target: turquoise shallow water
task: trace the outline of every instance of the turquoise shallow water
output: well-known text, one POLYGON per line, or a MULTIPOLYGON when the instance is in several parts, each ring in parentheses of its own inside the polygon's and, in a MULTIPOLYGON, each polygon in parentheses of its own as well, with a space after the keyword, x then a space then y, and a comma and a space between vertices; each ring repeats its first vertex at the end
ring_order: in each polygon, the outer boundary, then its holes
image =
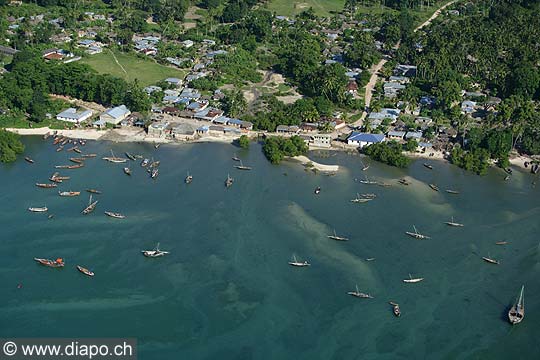
POLYGON ((357 156, 338 153, 322 159, 312 154, 316 161, 340 164, 345 170, 331 177, 304 171, 300 165, 288 162, 276 167, 266 161, 255 143, 248 152, 222 143, 153 147, 149 145, 89 142, 83 150, 99 154, 82 169, 60 171, 73 178, 60 185, 58 190, 81 190, 92 187, 102 190, 96 212, 87 216, 79 214, 88 200, 86 192, 77 198, 60 198, 55 189, 36 189, 34 182, 45 182, 56 164, 67 164, 74 153, 56 153, 50 143, 37 138, 24 138, 28 154, 37 161, 32 166, 21 159, 14 164, 0 165, 0 229, 0 337, 136 337, 139 342, 139 358, 146 359, 479 359, 539 358, 540 314, 538 277, 540 270, 540 188, 531 185, 532 175, 518 172, 507 183, 498 169, 481 178, 440 162, 431 172, 418 161, 405 171, 374 163, 363 173, 357 156), (112 149, 118 154, 128 151, 161 160, 159 178, 153 182, 138 164, 132 164, 133 176, 123 175, 121 164, 111 164, 99 159, 112 149), (525 287, 526 319, 513 329, 507 322, 505 314, 523 283, 525 287), (32 257, 66 258, 65 269, 48 269, 34 263, 32 257), (151 248, 158 242, 172 254, 161 259, 145 259, 139 251, 151 248), (358 193, 373 192, 379 196, 371 203, 355 205, 348 201, 358 193), (286 265, 293 253, 312 262, 311 268, 299 269, 286 265), (373 300, 356 299, 346 295, 356 285, 375 296, 373 300), (244 173, 232 168, 234 152, 255 170, 244 173), (395 184, 387 188, 358 184, 366 172, 371 179, 395 184), (462 191, 458 196, 430 191, 427 182, 462 191), (433 239, 420 241, 404 235, 414 225, 433 239), (52 219, 26 211, 29 206, 45 206, 56 216, 52 219), (325 238, 334 228, 351 241, 342 244, 325 238), (73 268, 77 263, 95 270, 95 278, 86 278, 73 268), (402 318, 395 318, 388 303, 391 299, 401 304, 402 318), (120 221, 102 215, 105 210, 123 212, 128 218, 120 221), (401 282, 409 273, 426 279, 415 285, 401 282), (466 227, 453 229, 442 223, 452 216, 466 227), (223 184, 228 172, 236 179, 232 188, 226 190, 223 184), (480 257, 489 255, 501 261, 499 266, 484 263, 480 257), (397 184, 396 179, 406 176, 414 183, 406 188, 397 184), (195 176, 192 185, 182 182, 188 170, 195 176), (316 186, 323 187, 320 196, 312 194, 316 186), (496 241, 509 241, 508 246, 496 246, 496 241))

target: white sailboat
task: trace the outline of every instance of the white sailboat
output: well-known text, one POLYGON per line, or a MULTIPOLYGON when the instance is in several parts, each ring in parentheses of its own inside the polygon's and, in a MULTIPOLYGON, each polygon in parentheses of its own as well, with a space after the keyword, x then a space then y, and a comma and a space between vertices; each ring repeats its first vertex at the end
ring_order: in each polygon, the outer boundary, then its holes
POLYGON ((357 284, 356 286, 356 291, 351 291, 347 292, 347 294, 358 298, 368 298, 372 299, 374 297, 369 294, 364 293, 360 292, 359 291, 357 284))
POLYGON ((404 232, 408 235, 417 239, 430 239, 430 237, 429 236, 418 233, 418 232, 415 226, 413 225, 414 232, 405 231, 407 232, 404 232))
POLYGON ((328 238, 333 240, 340 241, 346 241, 350 240, 346 237, 337 236, 335 229, 334 230, 334 234, 332 235, 327 235, 328 238))
POLYGON ((523 320, 524 316, 524 286, 522 286, 519 297, 518 298, 515 303, 510 309, 508 313, 509 320, 512 325, 520 323, 523 320))
POLYGON ((460 223, 455 222, 453 217, 452 215, 451 221, 448 221, 444 223, 450 226, 457 227, 463 227, 464 225, 460 223))
POLYGON ((289 265, 297 267, 306 267, 311 265, 306 261, 298 261, 295 255, 293 255, 293 261, 288 262, 289 265))
POLYGON ((404 279, 403 282, 408 283, 416 283, 424 280, 424 278, 412 278, 411 274, 409 274, 409 279, 404 279))
POLYGON ((159 247, 160 244, 158 243, 155 248, 156 249, 150 250, 144 250, 140 252, 142 252, 144 256, 153 258, 158 257, 165 256, 163 255, 169 254, 169 252, 160 250, 159 247))

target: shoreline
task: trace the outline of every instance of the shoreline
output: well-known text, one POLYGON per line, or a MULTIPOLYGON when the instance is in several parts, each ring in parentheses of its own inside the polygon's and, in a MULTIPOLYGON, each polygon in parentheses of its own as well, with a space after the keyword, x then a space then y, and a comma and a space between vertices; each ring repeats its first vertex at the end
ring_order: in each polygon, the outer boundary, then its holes
MULTIPOLYGON (((125 142, 138 142, 168 144, 215 143, 227 143, 232 144, 236 138, 230 137, 206 136, 193 139, 186 139, 179 138, 175 140, 164 138, 150 137, 141 129, 108 129, 104 130, 92 129, 75 129, 71 130, 61 129, 52 129, 48 127, 42 127, 40 128, 5 128, 5 130, 24 136, 41 136, 54 133, 73 139, 80 139, 100 141, 125 142)), ((442 161, 447 163, 451 163, 442 151, 433 150, 425 153, 415 152, 403 152, 404 155, 412 159, 420 159, 442 161)), ((288 158, 299 162, 305 167, 311 163, 314 169, 323 172, 336 172, 340 169, 338 165, 329 165, 321 164, 311 160, 305 156, 299 156, 288 158)), ((525 162, 539 161, 537 157, 514 153, 510 154, 509 162, 512 166, 526 171, 530 171, 530 165, 525 168, 525 162)), ((349 147, 341 147, 333 146, 329 148, 314 148, 309 151, 325 150, 334 151, 343 151, 347 152, 353 149, 349 147)))
POLYGON ((317 171, 330 173, 334 173, 338 171, 339 169, 339 165, 327 165, 318 163, 314 161, 313 161, 306 156, 302 155, 293 157, 288 157, 285 159, 289 159, 300 162, 304 167, 308 169, 311 168, 318 170, 317 171))

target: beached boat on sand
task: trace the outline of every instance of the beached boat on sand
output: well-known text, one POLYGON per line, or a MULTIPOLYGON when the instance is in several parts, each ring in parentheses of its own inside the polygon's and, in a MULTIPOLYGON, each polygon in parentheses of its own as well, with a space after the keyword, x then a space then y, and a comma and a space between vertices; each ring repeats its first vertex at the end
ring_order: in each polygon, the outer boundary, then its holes
POLYGON ((86 275, 92 277, 94 276, 94 272, 93 272, 86 268, 79 265, 76 266, 77 270, 86 275))

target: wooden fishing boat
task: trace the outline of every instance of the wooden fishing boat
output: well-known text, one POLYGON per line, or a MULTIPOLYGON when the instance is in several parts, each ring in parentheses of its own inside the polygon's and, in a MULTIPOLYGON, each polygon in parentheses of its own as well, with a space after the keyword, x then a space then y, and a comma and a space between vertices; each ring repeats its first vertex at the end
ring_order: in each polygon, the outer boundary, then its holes
POLYGON ((125 174, 130 176, 131 175, 131 171, 129 167, 124 167, 123 170, 125 174))
POLYGON ((94 272, 93 272, 86 268, 79 265, 76 266, 77 270, 86 275, 92 277, 94 276, 94 272))
POLYGON ((124 219, 126 216, 120 213, 114 212, 106 211, 104 212, 107 216, 112 217, 118 219, 124 219))
POLYGON ((392 186, 391 184, 382 182, 377 182, 377 185, 383 187, 388 187, 392 186))
POLYGON ((23 158, 25 159, 24 160, 28 162, 29 163, 33 164, 34 162, 34 160, 27 156, 23 158))
POLYGON ((431 170, 433 170, 433 166, 427 163, 423 163, 423 166, 431 170))
POLYGON ((70 165, 65 168, 67 169, 76 169, 84 167, 84 163, 80 162, 82 163, 75 165, 70 165))
POLYGON ((72 165, 55 165, 55 168, 58 169, 65 169, 70 168, 68 167, 72 165))
POLYGON ((63 146, 65 146, 69 141, 69 139, 64 139, 60 144, 63 146))
POLYGON ((370 185, 376 185, 379 183, 375 181, 370 181, 366 175, 364 180, 359 180, 358 182, 363 184, 370 185))
POLYGON ((240 165, 235 165, 234 167, 240 170, 252 170, 252 167, 248 166, 244 166, 241 160, 240 161, 240 165))
POLYGON ((232 160, 237 161, 241 161, 241 159, 236 156, 238 155, 234 154, 234 157, 233 155, 232 160))
POLYGON ((158 143, 154 145, 154 148, 157 149, 159 148, 161 144, 159 143, 158 143))
POLYGON ((391 304, 393 308, 393 312, 396 317, 400 317, 401 313, 400 309, 399 304, 393 302, 389 302, 390 306, 391 304))
POLYGON ((489 263, 493 264, 497 264, 497 265, 501 263, 499 261, 494 259, 490 257, 482 257, 483 260, 489 263))
POLYGON ((103 157, 102 159, 112 163, 123 163, 127 162, 128 159, 124 158, 118 157, 115 156, 113 151, 111 148, 111 156, 109 157, 103 157))
POLYGON ((374 258, 367 258, 364 260, 369 261, 373 261, 376 259, 374 258))
POLYGON ((320 194, 321 190, 321 187, 317 186, 314 191, 314 194, 320 194))
POLYGON ((37 183, 35 184, 37 187, 44 188, 56 188, 57 186, 57 184, 55 183, 37 183))
POLYGON ((378 196, 376 194, 372 193, 364 193, 359 195, 362 196, 360 197, 367 199, 374 199, 378 196))
POLYGON ((293 257, 292 261, 288 262, 289 265, 296 267, 306 267, 311 265, 306 261, 298 261, 295 255, 293 255, 293 257))
POLYGON ((55 268, 64 267, 64 262, 62 258, 59 258, 53 261, 53 260, 48 259, 34 258, 34 260, 42 265, 55 268))
POLYGON ((62 179, 54 177, 49 178, 50 181, 57 183, 62 183, 63 181, 62 179))
POLYGON ((59 196, 66 197, 73 197, 78 196, 80 195, 80 191, 68 191, 60 192, 59 190, 59 196))
POLYGON ((328 238, 333 240, 340 241, 346 241, 350 240, 346 237, 337 236, 335 229, 334 230, 334 234, 332 235, 327 235, 328 238))
POLYGON ((359 291, 357 284, 356 286, 356 291, 351 291, 347 292, 347 294, 358 298, 367 298, 371 299, 374 297, 369 294, 364 293, 360 292, 359 291))
POLYGON ((365 203, 370 201, 374 199, 375 198, 368 197, 364 197, 360 196, 357 192, 357 197, 353 199, 350 200, 350 202, 357 203, 365 203))
POLYGON ((96 154, 90 153, 92 154, 83 154, 82 157, 85 158, 93 158, 97 156, 97 154, 96 154))
POLYGON ((62 146, 59 146, 57 147, 56 152, 59 152, 63 150, 64 146, 60 145, 62 146))
POLYGON ((159 247, 160 244, 158 243, 155 248, 156 249, 150 250, 144 250, 140 252, 142 252, 144 256, 152 258, 160 257, 165 255, 169 254, 169 252, 160 250, 159 247))
POLYGON ((506 241, 500 241, 495 243, 497 245, 505 245, 510 244, 506 241))
POLYGON ((96 199, 96 201, 92 201, 92 195, 90 195, 89 202, 87 206, 83 209, 82 214, 85 215, 92 213, 95 209, 96 206, 98 202, 96 199))
POLYGON ((127 157, 128 158, 133 161, 137 160, 136 159, 136 157, 130 153, 129 152, 125 152, 125 154, 127 157))
POLYGON ((69 160, 75 163, 79 164, 83 164, 83 163, 85 159, 83 158, 69 158, 69 160))
POLYGON ((72 147, 65 150, 68 151, 75 151, 76 148, 77 150, 77 147, 75 146, 72 147))
POLYGON ((228 188, 232 186, 234 181, 234 180, 231 176, 230 178, 230 174, 228 174, 226 180, 225 179, 225 184, 226 188, 228 188))
POLYGON ((510 179, 510 175, 506 175, 504 179, 504 181, 508 181, 510 179))
POLYGON ((62 137, 55 137, 54 142, 53 140, 53 145, 56 145, 62 141, 62 137))
POLYGON ((448 189, 445 190, 445 191, 450 194, 456 194, 454 195, 460 194, 460 192, 456 190, 448 189))
POLYGON ((522 286, 519 297, 516 300, 516 301, 510 309, 508 313, 508 317, 511 324, 514 325, 519 323, 523 320, 525 312, 524 305, 524 286, 522 286))
POLYGON ((48 131, 47 133, 43 135, 43 139, 46 140, 49 138, 50 134, 48 131))
POLYGON ((152 168, 156 168, 160 165, 160 161, 155 161, 153 157, 152 160, 150 162, 149 167, 152 168))
POLYGON ((48 210, 48 208, 46 207, 30 207, 27 209, 31 212, 47 212, 48 210))
POLYGON ((146 167, 149 163, 150 160, 146 158, 144 159, 143 159, 140 165, 143 167, 146 167))
POLYGON ((438 186, 434 184, 429 184, 429 187, 433 190, 438 192, 440 190, 438 186))
POLYGON ((193 176, 188 173, 190 172, 188 172, 186 177, 185 179, 185 183, 188 184, 192 183, 193 179, 193 176))
POLYGON ((151 174, 152 175, 150 175, 152 179, 158 178, 157 177, 159 174, 159 170, 157 168, 153 168, 155 169, 152 169, 151 174))
POLYGON ((403 185, 406 185, 407 186, 411 184, 412 183, 407 180, 403 178, 401 179, 399 179, 398 182, 403 185))
POLYGON ((409 279, 404 279, 403 282, 408 283, 417 283, 424 280, 424 278, 413 278, 412 279, 411 274, 409 274, 409 279))
POLYGON ((410 232, 406 231, 405 233, 408 235, 417 239, 430 239, 430 237, 429 236, 418 233, 418 232, 415 226, 413 225, 414 232, 410 232))
POLYGON ((87 192, 94 194, 101 194, 101 191, 100 191, 96 189, 86 189, 87 192))
POLYGON ((80 154, 83 152, 77 147, 76 147, 72 150, 75 152, 80 154))
POLYGON ((452 216, 451 221, 447 221, 444 223, 450 226, 457 227, 463 227, 464 225, 460 223, 454 222, 454 218, 452 216))

